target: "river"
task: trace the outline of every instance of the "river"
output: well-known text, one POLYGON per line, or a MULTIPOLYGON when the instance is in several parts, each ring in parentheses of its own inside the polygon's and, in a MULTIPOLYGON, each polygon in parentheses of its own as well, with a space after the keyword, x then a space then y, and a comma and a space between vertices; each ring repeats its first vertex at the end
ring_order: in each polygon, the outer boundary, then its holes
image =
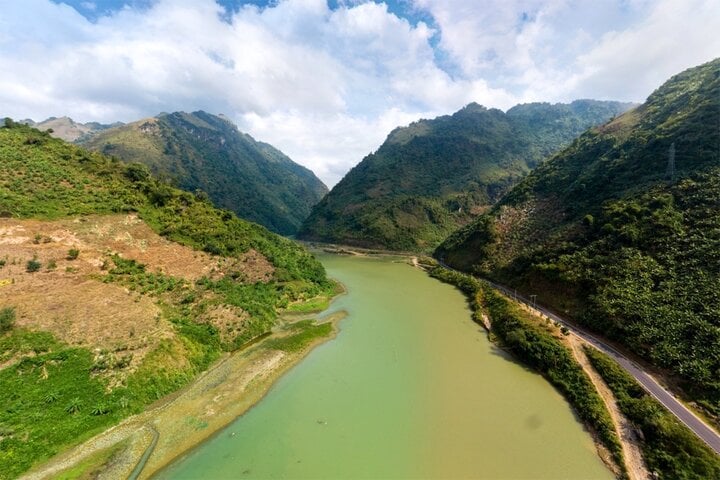
POLYGON ((341 323, 339 337, 325 344, 277 382, 262 401, 228 427, 159 474, 160 479, 238 478, 243 479, 304 478, 312 479, 403 478, 572 479, 613 479, 598 457, 590 436, 576 419, 566 401, 541 377, 527 370, 489 342, 484 332, 472 321, 464 297, 453 287, 440 283, 415 268, 390 258, 336 256, 323 253, 320 257, 330 276, 344 283, 349 291, 333 303, 330 311, 346 310, 349 315, 341 323))

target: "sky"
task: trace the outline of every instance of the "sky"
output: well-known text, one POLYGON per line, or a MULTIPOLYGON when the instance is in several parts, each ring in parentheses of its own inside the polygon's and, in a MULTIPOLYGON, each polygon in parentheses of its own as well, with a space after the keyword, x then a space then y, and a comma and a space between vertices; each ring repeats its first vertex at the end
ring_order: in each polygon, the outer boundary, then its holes
POLYGON ((419 119, 451 114, 471 102, 505 110, 518 103, 538 101, 567 102, 580 98, 640 102, 672 75, 720 56, 720 2, 713 0, 392 0, 384 2, 361 0, 66 0, 0 0, 0 116, 39 121, 51 116, 69 116, 77 121, 128 122, 165 112, 202 110, 231 117, 241 130, 282 150, 297 162, 313 170, 330 187, 354 165, 378 148, 392 129, 419 119))

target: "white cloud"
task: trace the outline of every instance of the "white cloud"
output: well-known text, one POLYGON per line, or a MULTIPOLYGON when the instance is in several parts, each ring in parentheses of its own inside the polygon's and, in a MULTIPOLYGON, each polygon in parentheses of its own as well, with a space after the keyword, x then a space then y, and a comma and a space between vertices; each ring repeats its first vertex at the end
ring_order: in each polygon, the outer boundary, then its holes
POLYGON ((490 0, 475 2, 460 0, 413 0, 415 5, 432 13, 441 31, 440 46, 468 78, 485 78, 490 86, 502 87, 524 101, 567 101, 578 98, 591 98, 641 101, 672 74, 720 56, 720 36, 715 32, 720 24, 720 6, 716 0, 604 0, 600 2, 587 0, 490 0))
POLYGON ((577 57, 575 72, 566 83, 568 92, 590 97, 595 92, 600 92, 604 98, 620 98, 643 99, 664 80, 685 69, 705 62, 720 56, 720 36, 717 31, 720 26, 720 4, 715 0, 669 0, 657 4, 646 18, 632 29, 607 32, 595 47, 577 57))
POLYGON ((602 3, 578 0, 482 0, 412 0, 414 7, 430 13, 433 23, 413 22, 389 12, 386 4, 349 0, 330 10, 325 0, 281 0, 264 9, 246 4, 226 18, 225 11, 212 0, 158 0, 146 9, 125 8, 91 22, 70 7, 45 0, 0 0, 0 113, 18 118, 68 115, 80 121, 128 121, 166 111, 201 109, 234 117, 243 130, 282 149, 295 160, 315 170, 330 186, 367 154, 376 149, 392 128, 419 118, 449 113, 472 101, 505 109, 520 101, 542 100, 555 101, 586 97, 640 100, 671 74, 720 54, 720 38, 711 30, 720 23, 716 0, 608 0, 602 3))

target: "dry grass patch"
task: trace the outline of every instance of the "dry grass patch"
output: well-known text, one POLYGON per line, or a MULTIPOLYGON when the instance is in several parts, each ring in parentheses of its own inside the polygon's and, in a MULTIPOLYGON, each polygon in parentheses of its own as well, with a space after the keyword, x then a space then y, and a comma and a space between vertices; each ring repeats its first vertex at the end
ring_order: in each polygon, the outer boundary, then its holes
POLYGON ((210 306, 199 320, 210 324, 217 328, 222 342, 230 342, 239 334, 243 331, 246 320, 251 316, 239 307, 223 304, 210 306))

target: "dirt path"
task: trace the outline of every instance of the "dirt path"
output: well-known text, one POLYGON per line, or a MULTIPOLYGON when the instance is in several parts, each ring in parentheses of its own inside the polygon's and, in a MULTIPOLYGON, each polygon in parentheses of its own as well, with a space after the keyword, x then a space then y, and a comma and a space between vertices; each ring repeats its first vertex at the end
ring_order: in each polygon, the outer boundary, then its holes
POLYGON ((632 425, 619 409, 614 395, 602 378, 592 366, 582 347, 585 342, 573 334, 566 337, 572 349, 575 358, 588 375, 604 402, 614 423, 617 434, 622 446, 623 454, 628 474, 631 480, 644 480, 652 478, 644 463, 639 446, 639 441, 632 425))

